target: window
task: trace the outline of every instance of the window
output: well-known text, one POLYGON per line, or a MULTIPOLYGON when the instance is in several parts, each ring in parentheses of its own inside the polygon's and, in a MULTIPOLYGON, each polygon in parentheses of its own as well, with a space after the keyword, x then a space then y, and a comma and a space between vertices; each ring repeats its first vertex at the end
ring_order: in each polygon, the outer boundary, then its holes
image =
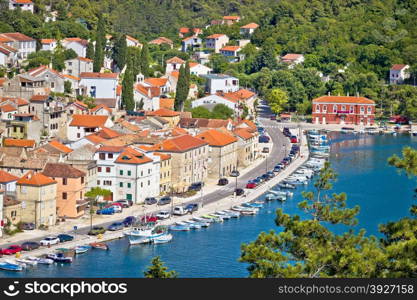
POLYGON ((105 160, 105 153, 99 153, 99 159, 101 160, 105 160))
POLYGON ((361 106, 360 109, 361 114, 365 113, 364 112, 364 106, 361 106))
POLYGON ((120 170, 119 173, 121 175, 123 175, 123 170, 120 170))
POLYGON ((80 138, 80 133, 77 133, 77 138, 80 138))
POLYGON ((327 106, 325 104, 323 107, 323 112, 327 112, 327 106))
POLYGON ((110 167, 106 167, 106 173, 110 173, 111 169, 110 167))
POLYGON ((316 112, 320 112, 320 106, 318 105, 316 105, 316 112))
POLYGON ((63 185, 67 185, 67 178, 63 178, 63 185))
POLYGON ((100 185, 100 180, 97 180, 97 185, 100 185))
POLYGON ((127 187, 130 188, 131 188, 131 183, 127 183, 127 187))
POLYGON ((371 106, 368 106, 367 110, 368 114, 370 114, 372 110, 371 106))
POLYGON ((120 182, 119 185, 120 188, 124 187, 123 186, 123 182, 120 182))
POLYGON ((131 176, 131 171, 129 169, 127 172, 128 177, 129 176, 131 176))
POLYGON ((98 167, 98 172, 101 172, 102 170, 102 168, 100 167, 98 167))
POLYGON ((63 192, 62 195, 63 200, 66 200, 67 198, 67 193, 65 192, 63 192))
POLYGON ((345 112, 346 110, 346 106, 344 104, 342 107, 342 111, 345 112))
POLYGON ((109 159, 112 159, 113 158, 113 154, 111 153, 109 153, 108 156, 109 159))
POLYGON ((354 113, 354 106, 350 106, 350 113, 354 113))
POLYGON ((84 184, 84 177, 81 177, 81 184, 84 184))

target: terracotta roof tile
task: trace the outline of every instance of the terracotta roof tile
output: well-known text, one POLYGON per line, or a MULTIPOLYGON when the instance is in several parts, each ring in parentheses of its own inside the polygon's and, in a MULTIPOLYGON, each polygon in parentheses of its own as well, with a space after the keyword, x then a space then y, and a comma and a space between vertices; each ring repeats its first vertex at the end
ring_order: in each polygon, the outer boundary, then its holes
POLYGON ((172 152, 184 152, 207 145, 207 143, 197 138, 190 135, 184 135, 170 139, 165 140, 161 143, 161 147, 163 151, 172 152))
POLYGON ((285 55, 280 59, 285 60, 295 60, 301 57, 302 56, 304 55, 300 54, 296 54, 290 53, 285 55))
POLYGON ((18 109, 14 106, 10 104, 6 104, 1 106, 0 107, 0 111, 4 112, 8 112, 17 111, 18 109))
POLYGON ((96 150, 96 152, 103 152, 118 153, 122 153, 125 148, 125 146, 103 146, 96 150))
POLYGON ((246 129, 244 128, 238 128, 234 130, 233 129, 233 133, 239 137, 245 140, 252 138, 254 135, 246 129))
POLYGON ((230 51, 234 52, 239 50, 242 48, 239 46, 226 46, 222 48, 221 47, 220 51, 230 51))
POLYGON ((153 160, 141 152, 140 152, 129 147, 127 147, 117 158, 115 161, 116 163, 133 164, 142 164, 152 162, 153 160))
POLYGON ((63 163, 47 163, 43 171, 42 170, 42 174, 46 176, 56 178, 54 177, 63 178, 78 178, 83 177, 87 174, 86 173, 67 164, 63 163))
POLYGON ((17 184, 22 185, 42 186, 53 184, 56 184, 57 182, 51 178, 44 175, 40 173, 36 173, 33 171, 29 171, 22 177, 17 181, 17 184))
POLYGON ((224 34, 213 34, 211 35, 206 37, 206 39, 215 39, 226 35, 224 34))
POLYGON ((20 139, 6 138, 3 141, 3 145, 7 147, 16 147, 31 148, 35 146, 35 140, 20 139))
POLYGON ((0 171, 0 183, 4 184, 9 182, 16 181, 20 178, 18 177, 17 177, 5 171, 1 170, 0 171))
POLYGON ((175 99, 171 98, 160 98, 159 101, 159 107, 162 108, 170 110, 172 110, 174 109, 174 105, 175 99))
POLYGON ((186 62, 180 58, 176 56, 175 56, 171 58, 166 61, 166 63, 184 64, 186 62))
POLYGON ((58 41, 54 39, 41 39, 41 44, 50 44, 58 41))
POLYGON ((117 79, 119 74, 117 73, 108 73, 90 72, 84 72, 80 73, 80 78, 89 78, 106 79, 117 79))
POLYGON ((147 112, 147 114, 145 115, 151 116, 168 117, 172 117, 179 116, 180 114, 180 112, 175 111, 163 108, 161 108, 155 111, 147 112))
POLYGON ((42 102, 46 101, 49 97, 49 95, 33 95, 30 99, 31 102, 42 102))
POLYGON ((72 149, 59 142, 55 140, 52 141, 48 143, 48 144, 55 148, 56 149, 57 149, 61 152, 65 153, 69 153, 73 151, 72 149))
POLYGON ((237 139, 231 135, 223 132, 221 132, 215 129, 211 129, 203 132, 195 136, 198 138, 202 140, 207 142, 210 146, 224 146, 228 145, 237 141, 237 139))
POLYGON ((399 71, 406 67, 408 65, 402 64, 394 64, 393 66, 392 64, 391 70, 399 71))
POLYGON ((73 126, 90 128, 101 127, 105 127, 105 124, 108 118, 108 116, 94 115, 72 115, 72 120, 69 126, 73 126))
POLYGON ((312 100, 314 104, 315 103, 346 103, 365 104, 375 104, 375 102, 365 97, 342 96, 323 96, 312 100))
POLYGON ((225 16, 224 15, 223 20, 240 20, 240 16, 225 16))
POLYGON ((143 81, 146 83, 153 86, 157 87, 161 87, 166 85, 168 80, 168 78, 147 78, 143 81))
POLYGON ((159 156, 161 160, 162 161, 167 160, 171 158, 171 156, 172 155, 163 153, 155 152, 152 154, 159 156))
POLYGON ((96 106, 93 108, 89 110, 94 113, 95 112, 101 109, 103 109, 111 113, 112 113, 112 109, 111 109, 105 105, 104 104, 100 104, 96 106))
POLYGON ((249 23, 249 24, 242 26, 239 28, 248 29, 255 29, 259 27, 259 25, 255 23, 249 23))

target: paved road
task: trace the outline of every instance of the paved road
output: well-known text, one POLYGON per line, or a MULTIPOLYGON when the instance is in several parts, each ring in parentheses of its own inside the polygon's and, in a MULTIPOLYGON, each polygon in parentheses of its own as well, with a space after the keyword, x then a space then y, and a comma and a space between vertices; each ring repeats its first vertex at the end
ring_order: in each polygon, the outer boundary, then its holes
MULTIPOLYGON (((237 184, 238 188, 244 188, 248 180, 253 179, 263 174, 268 170, 269 171, 284 158, 286 150, 284 149, 288 149, 290 144, 289 139, 285 137, 279 129, 278 123, 269 119, 270 115, 272 114, 269 107, 262 102, 258 109, 258 120, 265 128, 271 138, 273 145, 268 158, 262 163, 250 171, 237 178, 237 184)), ((203 195, 203 205, 215 202, 233 194, 236 184, 235 178, 231 178, 230 183, 223 188, 207 194, 203 195)), ((94 223, 95 226, 102 226, 106 228, 111 224, 117 221, 115 220, 99 223, 98 224, 97 219, 94 223)), ((77 234, 85 234, 89 231, 89 227, 78 229, 77 234)), ((5 248, 14 243, 8 243, 6 244, 0 244, 0 248, 5 248)), ((30 239, 30 241, 39 241, 42 237, 36 237, 38 238, 30 239)), ((195 199, 184 203, 199 202, 200 198, 196 201, 195 199)), ((170 205, 165 207, 161 207, 161 209, 171 209, 170 205)), ((45 232, 45 233, 45 237, 52 234, 45 232)), ((73 234, 72 231, 66 233, 73 234)), ((121 221, 124 219, 118 220, 121 221)))

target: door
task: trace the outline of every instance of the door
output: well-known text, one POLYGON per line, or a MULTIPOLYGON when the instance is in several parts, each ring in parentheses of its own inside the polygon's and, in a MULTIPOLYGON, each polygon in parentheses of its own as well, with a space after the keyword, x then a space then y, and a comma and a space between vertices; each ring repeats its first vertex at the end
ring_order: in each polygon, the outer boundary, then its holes
POLYGON ((132 194, 126 194, 126 199, 128 200, 132 200, 132 194))

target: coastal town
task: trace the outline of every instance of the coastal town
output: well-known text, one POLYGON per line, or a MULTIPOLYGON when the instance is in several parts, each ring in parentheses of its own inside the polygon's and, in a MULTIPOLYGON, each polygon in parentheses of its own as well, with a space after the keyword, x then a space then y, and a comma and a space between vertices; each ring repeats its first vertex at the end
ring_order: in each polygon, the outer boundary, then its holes
MULTIPOLYGON (((323 168, 330 155, 329 132, 347 133, 355 136, 382 134, 395 136, 404 132, 411 137, 417 135, 417 129, 412 121, 412 105, 386 104, 371 91, 349 93, 335 84, 331 90, 329 82, 335 82, 347 72, 350 62, 328 74, 316 70, 301 74, 313 78, 304 85, 306 97, 296 98, 297 85, 286 88, 273 87, 273 81, 284 84, 288 73, 267 73, 276 68, 280 72, 298 72, 313 60, 308 51, 298 53, 270 51, 267 39, 261 48, 256 45, 260 29, 270 26, 235 14, 212 19, 201 27, 175 27, 176 38, 161 36, 147 39, 111 30, 100 14, 94 28, 77 19, 81 32, 92 32, 90 37, 73 34, 76 30, 57 29, 60 33, 31 36, 18 31, 8 32, 0 26, 0 257, 0 268, 21 272, 25 265, 73 262, 70 250, 79 255, 92 248, 108 249, 107 241, 128 238, 130 245, 145 243, 166 243, 172 240, 174 231, 188 231, 233 218, 257 214, 264 202, 275 200, 283 203, 291 198, 295 189, 308 184, 309 180, 323 168), (262 64, 253 73, 262 74, 253 78, 239 70, 251 61, 251 65, 262 64)), ((6 0, 7 10, 30 15, 43 15, 43 22, 52 24, 63 20, 60 6, 39 6, 35 0, 6 0)), ((408 64, 390 60, 383 87, 409 87, 415 81, 414 68, 408 64)))

